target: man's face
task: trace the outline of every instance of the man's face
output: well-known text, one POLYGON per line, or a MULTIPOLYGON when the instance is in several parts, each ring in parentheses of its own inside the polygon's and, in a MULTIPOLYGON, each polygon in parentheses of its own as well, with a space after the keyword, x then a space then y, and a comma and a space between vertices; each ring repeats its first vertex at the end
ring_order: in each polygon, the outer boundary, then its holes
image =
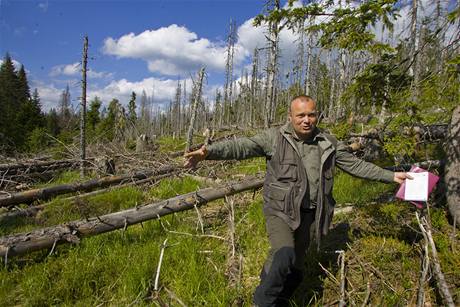
POLYGON ((289 119, 297 135, 301 139, 305 139, 309 138, 312 134, 316 126, 318 119, 315 102, 311 101, 304 101, 299 99, 295 99, 291 104, 289 119))

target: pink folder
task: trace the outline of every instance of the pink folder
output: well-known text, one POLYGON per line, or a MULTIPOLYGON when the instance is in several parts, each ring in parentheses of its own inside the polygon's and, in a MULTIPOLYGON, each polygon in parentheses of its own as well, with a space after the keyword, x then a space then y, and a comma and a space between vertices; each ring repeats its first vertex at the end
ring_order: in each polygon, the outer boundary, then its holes
MULTIPOLYGON (((428 172, 428 195, 426 196, 429 196, 434 187, 439 180, 438 176, 430 172, 428 172)), ((396 194, 396 197, 400 199, 405 200, 405 182, 403 182, 400 186, 400 187, 396 194)), ((413 204, 418 208, 420 209, 425 207, 425 202, 419 201, 409 201, 413 204)), ((412 166, 409 172, 413 172, 417 173, 422 172, 427 172, 427 171, 421 168, 416 166, 412 166)))

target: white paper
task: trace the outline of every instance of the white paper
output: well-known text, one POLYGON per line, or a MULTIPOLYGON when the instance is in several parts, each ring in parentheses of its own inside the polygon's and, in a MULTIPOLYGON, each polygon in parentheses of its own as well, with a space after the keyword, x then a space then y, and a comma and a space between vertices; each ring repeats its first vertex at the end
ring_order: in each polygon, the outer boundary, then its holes
POLYGON ((427 201, 428 195, 428 178, 429 180, 428 172, 422 172, 418 173, 410 172, 408 174, 413 178, 412 180, 408 179, 405 180, 405 192, 404 199, 410 201, 427 201))

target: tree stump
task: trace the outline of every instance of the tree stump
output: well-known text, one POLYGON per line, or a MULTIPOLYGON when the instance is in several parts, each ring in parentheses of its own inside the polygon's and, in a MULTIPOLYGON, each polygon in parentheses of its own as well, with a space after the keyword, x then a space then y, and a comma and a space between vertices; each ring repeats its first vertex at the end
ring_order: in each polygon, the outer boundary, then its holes
POLYGON ((141 153, 147 151, 149 143, 149 137, 144 134, 142 134, 137 138, 136 143, 136 153, 141 153))

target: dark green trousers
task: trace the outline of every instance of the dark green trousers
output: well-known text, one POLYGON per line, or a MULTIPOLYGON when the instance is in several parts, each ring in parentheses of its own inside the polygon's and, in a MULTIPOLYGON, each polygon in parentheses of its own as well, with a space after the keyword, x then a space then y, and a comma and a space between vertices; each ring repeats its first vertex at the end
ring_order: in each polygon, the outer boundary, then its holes
POLYGON ((301 212, 301 224, 294 232, 281 218, 272 215, 266 216, 266 228, 271 247, 263 269, 261 275, 261 281, 254 294, 254 302, 258 307, 275 306, 282 306, 286 305, 290 297, 301 282, 303 278, 303 274, 305 255, 310 242, 310 231, 315 219, 315 209, 308 209, 301 212))

